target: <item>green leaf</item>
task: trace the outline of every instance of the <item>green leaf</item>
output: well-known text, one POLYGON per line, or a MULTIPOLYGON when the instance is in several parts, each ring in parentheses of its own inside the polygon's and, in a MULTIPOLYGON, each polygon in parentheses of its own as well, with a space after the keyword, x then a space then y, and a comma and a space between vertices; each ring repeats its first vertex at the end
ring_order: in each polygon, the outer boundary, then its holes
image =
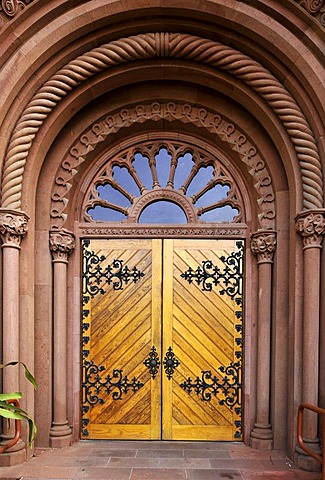
POLYGON ((0 415, 6 418, 13 419, 22 420, 26 420, 26 417, 19 413, 17 413, 14 411, 8 410, 0 407, 0 415))
POLYGON ((11 393, 1 393, 0 396, 0 401, 12 400, 13 399, 19 399, 23 396, 21 392, 13 392, 11 393))
POLYGON ((19 364, 23 365, 26 379, 32 384, 35 389, 37 388, 37 383, 34 377, 28 369, 24 362, 14 361, 13 362, 9 362, 6 364, 0 364, 0 368, 4 368, 8 366, 14 366, 18 364, 19 364))

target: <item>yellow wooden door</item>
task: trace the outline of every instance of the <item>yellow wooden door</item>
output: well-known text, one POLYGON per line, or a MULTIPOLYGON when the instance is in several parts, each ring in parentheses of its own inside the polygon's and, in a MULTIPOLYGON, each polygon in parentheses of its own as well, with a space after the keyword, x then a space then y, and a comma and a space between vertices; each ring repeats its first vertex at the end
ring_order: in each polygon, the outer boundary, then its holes
POLYGON ((161 281, 162 275, 161 240, 113 240, 93 239, 83 241, 83 402, 82 438, 102 439, 160 439, 161 395, 159 381, 155 382, 143 362, 154 344, 160 357, 161 281))
POLYGON ((232 440, 241 438, 241 371, 242 255, 242 251, 236 252, 236 242, 232 240, 170 240, 164 244, 163 309, 163 352, 168 352, 170 345, 178 362, 171 377, 163 376, 162 390, 163 423, 162 438, 180 440, 232 440))
POLYGON ((118 240, 91 239, 83 243, 83 438, 129 439, 232 440, 241 438, 241 354, 242 264, 242 254, 234 240, 178 240, 174 239, 118 240))

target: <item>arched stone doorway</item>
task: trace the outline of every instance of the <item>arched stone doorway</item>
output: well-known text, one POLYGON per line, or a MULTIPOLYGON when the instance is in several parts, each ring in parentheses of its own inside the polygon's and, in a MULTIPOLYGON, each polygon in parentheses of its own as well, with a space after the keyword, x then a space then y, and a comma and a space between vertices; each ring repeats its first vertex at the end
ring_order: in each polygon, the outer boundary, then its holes
MULTIPOLYGON (((87 173, 110 152, 116 156, 134 137, 148 142, 148 135, 163 137, 167 133, 193 139, 201 149, 216 149, 229 173, 237 177, 246 212, 244 228, 216 225, 206 236, 245 238, 245 328, 243 440, 261 448, 275 446, 293 455, 295 448, 295 409, 301 398, 317 404, 319 388, 317 364, 319 354, 320 248, 323 232, 323 192, 321 160, 323 153, 323 92, 319 81, 323 72, 311 20, 302 9, 258 1, 254 3, 204 1, 200 8, 191 0, 181 9, 162 1, 131 2, 132 22, 123 10, 123 2, 99 2, 72 5, 68 2, 56 7, 50 1, 45 7, 51 14, 51 28, 45 28, 39 2, 35 2, 16 20, 26 34, 19 47, 12 37, 4 57, 8 64, 3 82, 10 92, 6 98, 2 127, 4 147, 0 154, 4 159, 2 186, 4 271, 10 269, 12 275, 3 284, 5 330, 15 332, 5 340, 4 352, 15 352, 34 369, 40 384, 36 396, 28 391, 26 405, 34 408, 39 427, 38 445, 63 445, 80 438, 80 342, 80 239, 93 235, 81 221, 82 204, 87 186, 87 173), (18 58, 27 60, 20 63, 23 73, 10 68, 18 58), (294 225, 304 238, 304 251, 294 225), (19 303, 21 314, 13 307, 19 303)), ((124 232, 97 226, 97 236, 130 236, 131 224, 124 227, 124 232)), ((311 418, 308 422, 308 438, 317 438, 317 424, 311 418)), ((19 377, 3 381, 18 388, 19 377)), ((195 239, 199 227, 195 226, 191 234, 195 239)))

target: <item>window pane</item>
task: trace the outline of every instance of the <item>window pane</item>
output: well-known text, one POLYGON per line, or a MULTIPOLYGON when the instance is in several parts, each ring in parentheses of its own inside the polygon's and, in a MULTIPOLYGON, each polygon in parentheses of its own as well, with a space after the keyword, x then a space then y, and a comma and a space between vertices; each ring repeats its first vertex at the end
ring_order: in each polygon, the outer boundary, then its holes
POLYGON ((201 197, 198 200, 195 204, 196 207, 201 207, 214 204, 218 202, 218 201, 226 198, 230 188, 230 186, 217 184, 212 188, 208 191, 201 197))
POLYGON ((229 222, 233 221, 236 216, 238 215, 239 211, 227 205, 227 206, 222 207, 218 208, 215 209, 205 213, 200 216, 200 219, 205 222, 229 222))
POLYGON ((159 153, 155 156, 156 164, 157 175, 159 183, 159 184, 162 188, 166 187, 169 176, 171 163, 170 162, 172 157, 171 156, 167 151, 165 148, 160 148, 159 153))
POLYGON ((100 221, 113 222, 125 220, 126 217, 123 213, 107 208, 100 206, 96 206, 95 208, 91 209, 89 209, 87 213, 89 214, 94 221, 100 221))
POLYGON ((134 180, 127 169, 127 168, 123 167, 115 166, 113 168, 113 177, 123 188, 134 196, 136 197, 140 195, 140 191, 136 184, 134 180))
POLYGON ((127 207, 131 206, 129 201, 125 196, 115 189, 110 185, 99 185, 97 188, 100 198, 102 198, 113 204, 127 207))
POLYGON ((149 166, 148 159, 149 158, 144 157, 141 153, 137 153, 134 155, 134 159, 132 163, 132 164, 141 182, 147 190, 151 190, 153 187, 153 180, 151 170, 149 166))
POLYGON ((185 214, 183 210, 177 205, 171 202, 165 201, 157 201, 145 207, 141 214, 139 218, 139 223, 166 224, 175 223, 179 224, 183 224, 187 223, 187 219, 185 214))
POLYGON ((213 180, 213 172, 214 170, 212 166, 207 166, 209 167, 201 167, 194 178, 189 187, 187 192, 187 196, 190 196, 195 194, 201 190, 212 178, 213 180))
POLYGON ((189 175, 194 163, 192 154, 188 152, 183 156, 178 157, 178 161, 175 173, 174 183, 174 187, 175 189, 179 189, 185 182, 189 175))

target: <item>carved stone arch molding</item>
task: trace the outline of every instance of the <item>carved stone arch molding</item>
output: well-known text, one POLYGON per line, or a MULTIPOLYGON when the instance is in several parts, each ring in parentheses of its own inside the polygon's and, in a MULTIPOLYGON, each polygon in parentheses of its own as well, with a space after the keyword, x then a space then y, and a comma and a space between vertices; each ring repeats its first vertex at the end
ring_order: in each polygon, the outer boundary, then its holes
POLYGON ((260 229, 274 229, 276 216, 275 207, 275 196, 271 178, 264 161, 257 148, 247 136, 234 125, 223 118, 219 114, 200 107, 172 102, 163 103, 153 102, 148 104, 139 104, 119 111, 97 121, 86 130, 70 149, 69 153, 62 161, 57 172, 51 194, 51 228, 63 228, 67 219, 67 215, 69 200, 69 194, 73 180, 82 164, 87 161, 88 154, 93 155, 97 145, 106 140, 108 136, 117 133, 121 128, 125 128, 138 123, 143 123, 149 120, 158 122, 161 118, 169 122, 178 121, 186 124, 191 123, 198 128, 202 128, 218 136, 220 140, 228 144, 238 154, 239 158, 246 166, 249 173, 253 178, 259 210, 258 220, 260 229))
POLYGON ((214 41, 186 34, 161 32, 141 34, 120 39, 98 47, 78 57, 61 69, 42 86, 27 105, 16 125, 6 153, 2 185, 2 208, 20 209, 24 171, 30 149, 39 130, 47 117, 61 100, 74 88, 89 78, 113 66, 141 59, 169 57, 194 61, 210 65, 225 71, 244 82, 260 95, 281 120, 293 144, 301 170, 303 196, 302 205, 304 209, 322 208, 323 204, 323 182, 319 152, 315 139, 306 118, 297 103, 281 83, 266 69, 259 63, 241 52, 214 41))

